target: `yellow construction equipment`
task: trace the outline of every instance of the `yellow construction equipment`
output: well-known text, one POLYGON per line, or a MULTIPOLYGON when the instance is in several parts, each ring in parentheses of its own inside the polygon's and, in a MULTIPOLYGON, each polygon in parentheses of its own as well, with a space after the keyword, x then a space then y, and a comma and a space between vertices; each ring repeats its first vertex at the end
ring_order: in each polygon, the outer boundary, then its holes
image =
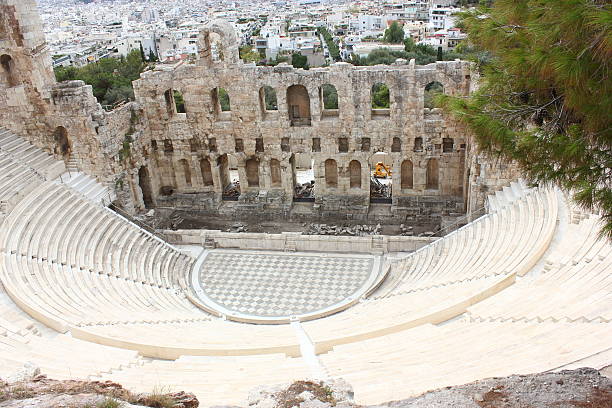
POLYGON ((374 172, 374 177, 379 178, 384 178, 391 177, 391 171, 388 165, 387 167, 383 162, 378 162, 376 165, 374 172))

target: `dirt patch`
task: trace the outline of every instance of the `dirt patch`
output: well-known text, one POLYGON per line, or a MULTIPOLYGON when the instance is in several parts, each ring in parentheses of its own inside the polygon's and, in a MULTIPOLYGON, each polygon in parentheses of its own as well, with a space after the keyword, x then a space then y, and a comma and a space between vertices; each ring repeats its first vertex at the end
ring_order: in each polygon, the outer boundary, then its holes
POLYGON ((321 382, 303 381, 296 381, 286 389, 279 392, 274 396, 277 402, 276 408, 291 408, 299 405, 307 399, 303 398, 310 393, 311 398, 330 405, 331 406, 335 406, 336 402, 333 396, 332 390, 321 382))
POLYGON ((23 405, 30 407, 72 406, 79 407, 90 406, 93 402, 95 407, 100 400, 119 401, 146 407, 159 408, 173 407, 178 408, 197 408, 199 403, 195 395, 182 392, 174 393, 161 393, 155 392, 148 394, 136 394, 125 389, 119 384, 109 381, 54 380, 48 378, 44 375, 37 375, 29 380, 10 383, 0 380, 0 406, 20 407, 23 399, 23 405))

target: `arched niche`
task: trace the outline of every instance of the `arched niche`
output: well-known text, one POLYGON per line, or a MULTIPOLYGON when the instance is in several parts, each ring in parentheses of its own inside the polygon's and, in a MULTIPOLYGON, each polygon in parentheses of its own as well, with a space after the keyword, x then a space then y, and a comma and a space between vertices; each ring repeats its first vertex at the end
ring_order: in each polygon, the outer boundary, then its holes
POLYGON ((426 176, 426 189, 439 189, 439 164, 437 158, 432 158, 427 161, 426 176))
POLYGON ((245 165, 246 175, 247 179, 248 187, 259 187, 259 162, 256 158, 253 158, 246 160, 245 165))
POLYGON ((332 159, 327 159, 324 164, 325 172, 325 179, 326 187, 331 188, 336 188, 338 185, 338 171, 337 162, 332 159))
POLYGON ((71 152, 71 144, 69 139, 67 130, 62 126, 58 126, 55 130, 53 134, 54 146, 54 152, 56 155, 60 155, 65 159, 69 159, 71 152))
POLYGON ((4 80, 9 87, 14 87, 19 83, 16 79, 15 64, 13 59, 10 55, 6 54, 2 54, 0 57, 0 65, 2 73, 4 80))
POLYGON ((401 189, 413 189, 414 182, 413 179, 413 164, 411 160, 404 160, 401 164, 401 189))
POLYGON ((350 182, 349 184, 350 188, 360 189, 362 185, 362 168, 361 163, 357 160, 352 160, 349 164, 349 176, 350 182))
POLYGON ((274 187, 280 187, 282 184, 281 165, 279 160, 275 159, 271 159, 270 162, 270 172, 271 186, 274 187))
POLYGON ((307 89, 302 85, 293 85, 287 88, 287 102, 289 119, 292 126, 311 126, 310 98, 307 89))

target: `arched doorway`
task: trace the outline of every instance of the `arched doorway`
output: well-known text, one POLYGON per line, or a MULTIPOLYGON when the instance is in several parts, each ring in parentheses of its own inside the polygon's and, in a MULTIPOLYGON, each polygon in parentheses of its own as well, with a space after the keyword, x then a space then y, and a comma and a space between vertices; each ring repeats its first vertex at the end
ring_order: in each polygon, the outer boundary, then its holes
POLYGON ((61 155, 64 159, 68 159, 70 157, 71 149, 71 145, 68 138, 68 134, 66 129, 62 126, 58 126, 55 130, 53 136, 54 144, 55 142, 54 149, 54 153, 57 155, 61 155))
POLYGON ((408 160, 404 160, 401 165, 401 189, 413 189, 413 165, 412 161, 408 160))
POLYGON ((271 186, 274 187, 280 187, 282 183, 281 176, 281 168, 280 161, 276 159, 271 159, 270 162, 270 168, 271 186))
POLYGON ((142 198, 145 208, 152 208, 154 205, 152 195, 152 190, 150 178, 148 170, 145 166, 141 166, 138 172, 139 184, 142 194, 142 198))
POLYGON ((0 66, 2 67, 3 75, 6 79, 5 80, 9 87, 13 87, 17 85, 17 83, 15 75, 15 71, 14 62, 11 56, 7 54, 0 55, 0 66))
POLYGON ((338 173, 337 162, 332 159, 327 159, 324 164, 325 168, 325 182, 327 188, 337 188, 338 184, 338 173))
POLYGON ((200 161, 200 166, 202 177, 204 187, 205 186, 211 186, 214 184, 212 174, 210 162, 208 159, 205 158, 200 161))
POLYGON ((311 126, 310 99, 307 89, 302 85, 292 85, 287 90, 287 100, 289 119, 291 123, 291 126, 311 126))
POLYGON ((252 158, 247 160, 245 164, 247 181, 249 187, 259 187, 259 162, 256 158, 252 158))
POLYGON ((361 170, 361 163, 356 160, 352 160, 349 164, 349 168, 350 188, 360 189, 362 184, 361 181, 362 177, 361 170))
POLYGON ((439 189, 439 167, 438 160, 434 158, 430 158, 427 163, 426 178, 426 189, 439 189))

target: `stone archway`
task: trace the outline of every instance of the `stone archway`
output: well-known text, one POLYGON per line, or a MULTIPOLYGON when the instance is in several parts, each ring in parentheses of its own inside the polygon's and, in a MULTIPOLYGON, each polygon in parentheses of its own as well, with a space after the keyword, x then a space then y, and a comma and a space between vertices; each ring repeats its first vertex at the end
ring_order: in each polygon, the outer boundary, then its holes
POLYGON ((144 205, 147 209, 154 207, 154 203, 152 195, 152 189, 151 182, 148 170, 146 166, 141 166, 138 172, 138 181, 142 194, 142 198, 144 205))
POLYGON ((54 154, 62 156, 66 160, 70 158, 71 150, 71 144, 68 137, 68 133, 66 129, 62 126, 58 126, 55 130, 53 134, 54 146, 54 154))
POLYGON ((246 175, 247 179, 248 187, 260 187, 259 176, 259 162, 256 158, 252 158, 245 161, 245 165, 246 175))
POLYGON ((310 98, 307 89, 302 85, 291 85, 287 90, 287 102, 289 119, 291 123, 291 126, 311 126, 310 98))
POLYGON ((437 158, 432 158, 427 161, 426 178, 426 189, 434 190, 439 188, 439 166, 437 158))

